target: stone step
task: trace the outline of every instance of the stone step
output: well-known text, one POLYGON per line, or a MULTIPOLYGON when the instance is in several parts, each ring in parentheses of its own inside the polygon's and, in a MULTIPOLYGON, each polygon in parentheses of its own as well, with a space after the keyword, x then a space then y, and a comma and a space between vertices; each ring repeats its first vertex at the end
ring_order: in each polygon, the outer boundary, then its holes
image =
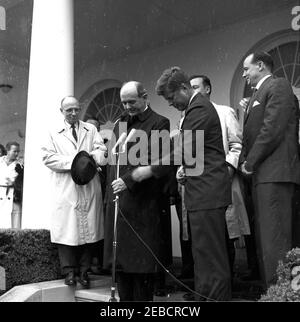
MULTIPOLYGON (((109 302, 109 301, 111 297, 111 285, 106 285, 108 286, 104 286, 86 289, 77 289, 75 292, 75 301, 78 302, 109 302)), ((115 296, 117 300, 118 301, 119 301, 119 297, 116 290, 116 294, 115 296)))
MULTIPOLYGON (((107 275, 103 275, 89 274, 90 284, 90 289, 109 286, 111 285, 111 276, 107 275)), ((76 285, 76 290, 79 290, 84 289, 84 288, 78 281, 76 285)))

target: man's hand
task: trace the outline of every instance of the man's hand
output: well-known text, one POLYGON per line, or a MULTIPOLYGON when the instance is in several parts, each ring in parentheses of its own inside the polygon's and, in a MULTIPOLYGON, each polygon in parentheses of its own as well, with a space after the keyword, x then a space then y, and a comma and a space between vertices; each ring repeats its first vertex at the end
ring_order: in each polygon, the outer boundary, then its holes
POLYGON ((239 105, 243 108, 244 112, 247 108, 250 100, 250 97, 246 97, 248 98, 243 98, 239 103, 239 105))
POLYGON ((241 171, 243 175, 248 176, 252 175, 253 173, 253 171, 251 172, 247 170, 246 171, 245 165, 246 167, 246 160, 243 164, 242 162, 241 169, 241 171))
POLYGON ((179 183, 183 185, 184 185, 186 181, 186 177, 185 172, 183 166, 182 166, 177 170, 176 177, 176 178, 178 182, 179 183))
POLYGON ((119 179, 113 181, 111 185, 113 190, 113 193, 116 194, 121 192, 122 191, 127 189, 127 187, 123 180, 121 178, 117 178, 119 179))
POLYGON ((140 182, 151 177, 153 175, 151 166, 139 166, 139 167, 134 170, 133 169, 132 175, 132 179, 137 182, 140 182))

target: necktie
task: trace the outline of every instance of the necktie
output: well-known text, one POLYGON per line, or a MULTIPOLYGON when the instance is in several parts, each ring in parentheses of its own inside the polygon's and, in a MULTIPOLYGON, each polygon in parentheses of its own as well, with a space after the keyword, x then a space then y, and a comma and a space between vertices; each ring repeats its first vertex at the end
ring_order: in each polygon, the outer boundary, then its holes
POLYGON ((256 96, 257 90, 258 89, 254 88, 253 91, 252 95, 250 99, 246 110, 246 114, 248 115, 253 104, 256 96))
POLYGON ((72 124, 71 126, 72 130, 72 134, 76 142, 77 142, 78 139, 77 136, 75 128, 75 124, 72 124))

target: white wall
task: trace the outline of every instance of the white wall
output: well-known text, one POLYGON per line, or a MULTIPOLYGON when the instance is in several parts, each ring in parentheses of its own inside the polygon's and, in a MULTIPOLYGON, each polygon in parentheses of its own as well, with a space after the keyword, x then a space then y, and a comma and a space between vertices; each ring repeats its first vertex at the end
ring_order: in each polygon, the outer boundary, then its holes
POLYGON ((233 75, 244 54, 254 45, 262 39, 267 36, 278 31, 291 28, 291 23, 292 17, 290 8, 279 12, 264 15, 242 22, 225 26, 217 30, 208 30, 196 36, 185 38, 171 45, 158 48, 126 57, 117 61, 95 61, 90 67, 83 70, 78 70, 75 65, 75 93, 79 97, 91 86, 96 82, 102 79, 110 78, 122 81, 135 79, 143 82, 149 93, 149 97, 153 108, 171 120, 171 128, 175 128, 179 117, 179 113, 170 108, 162 98, 157 96, 154 92, 156 82, 163 70, 171 66, 181 66, 188 74, 201 73, 206 74, 211 78, 213 89, 212 99, 217 103, 224 104, 229 104, 230 87, 233 75))

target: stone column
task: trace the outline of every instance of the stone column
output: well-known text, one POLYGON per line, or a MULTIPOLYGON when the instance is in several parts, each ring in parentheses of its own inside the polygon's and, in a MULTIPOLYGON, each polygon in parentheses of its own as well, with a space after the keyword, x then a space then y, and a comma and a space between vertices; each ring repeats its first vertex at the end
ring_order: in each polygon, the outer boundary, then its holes
POLYGON ((60 102, 64 96, 73 95, 74 89, 74 32, 73 9, 73 0, 34 0, 33 11, 31 45, 29 77, 25 144, 23 205, 22 228, 49 228, 50 213, 49 208, 51 194, 49 182, 50 172, 44 165, 41 158, 41 146, 43 142, 43 138, 49 128, 62 119, 60 111, 60 102))

